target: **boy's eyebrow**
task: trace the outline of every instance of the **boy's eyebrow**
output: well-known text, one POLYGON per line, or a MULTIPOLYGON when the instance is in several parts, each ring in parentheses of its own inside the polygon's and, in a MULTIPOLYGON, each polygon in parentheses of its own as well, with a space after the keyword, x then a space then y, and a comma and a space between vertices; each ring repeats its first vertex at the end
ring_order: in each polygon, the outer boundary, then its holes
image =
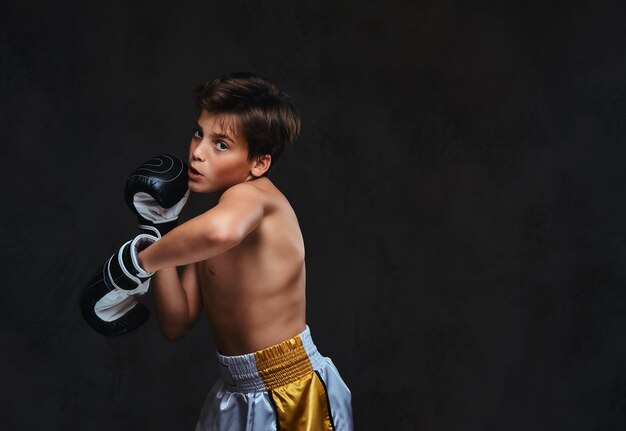
POLYGON ((215 139, 224 139, 229 141, 233 143, 235 142, 232 138, 225 134, 219 133, 214 133, 210 135, 215 139))
MULTIPOLYGON (((235 143, 235 141, 228 135, 221 133, 212 133, 211 136, 215 139, 223 139, 228 140, 233 143, 235 143)), ((195 125, 203 134, 204 132, 201 126, 196 121, 195 125)))

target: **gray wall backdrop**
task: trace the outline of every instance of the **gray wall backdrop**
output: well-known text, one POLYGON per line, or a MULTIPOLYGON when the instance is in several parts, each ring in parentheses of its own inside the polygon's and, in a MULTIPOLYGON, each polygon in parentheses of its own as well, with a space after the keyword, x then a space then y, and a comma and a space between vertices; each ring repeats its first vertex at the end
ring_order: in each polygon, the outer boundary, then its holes
MULTIPOLYGON (((303 133, 270 177, 290 200, 300 220, 307 252, 308 320, 320 351, 333 358, 353 392, 355 422, 359 430, 614 430, 626 427, 626 311, 625 222, 626 9, 621 1, 509 1, 501 2, 433 0, 370 2, 180 1, 172 2, 8 1, 0 14, 1 261, 4 280, 0 289, 0 425, 3 429, 176 430, 193 429, 202 401, 217 376, 213 345, 205 318, 186 340, 169 344, 159 333, 154 319, 132 335, 112 340, 98 336, 82 320, 76 302, 89 276, 137 227, 121 196, 127 174, 145 159, 165 151, 185 156, 197 112, 191 99, 196 86, 223 73, 242 70, 268 75, 293 97, 303 116, 303 133)), ((182 216, 184 221, 209 208, 207 196, 193 195, 182 216)))

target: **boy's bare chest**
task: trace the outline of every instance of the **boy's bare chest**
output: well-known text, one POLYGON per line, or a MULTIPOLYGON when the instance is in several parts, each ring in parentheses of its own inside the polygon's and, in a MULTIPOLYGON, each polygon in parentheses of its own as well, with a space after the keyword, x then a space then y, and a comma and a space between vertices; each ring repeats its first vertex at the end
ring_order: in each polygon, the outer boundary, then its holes
POLYGON ((257 235, 253 233, 244 239, 241 243, 219 255, 201 262, 200 265, 213 280, 214 282, 220 280, 227 282, 232 281, 236 277, 242 275, 242 271, 249 271, 261 264, 262 260, 261 258, 263 250, 257 235))
POLYGON ((270 217, 262 222, 260 226, 253 231, 236 246, 219 255, 198 263, 197 267, 198 281, 201 287, 209 297, 213 294, 230 296, 241 294, 250 289, 257 291, 263 285, 284 285, 285 279, 296 278, 301 269, 304 258, 304 245, 301 233, 296 218, 286 217, 270 217))
POLYGON ((272 220, 264 220, 258 228, 253 231, 238 244, 220 255, 215 256, 200 263, 201 268, 205 275, 205 281, 207 285, 218 290, 225 288, 232 292, 242 289, 251 284, 258 284, 260 276, 269 281, 273 271, 285 272, 288 268, 283 268, 285 262, 276 256, 285 246, 285 240, 276 234, 276 223, 272 220))

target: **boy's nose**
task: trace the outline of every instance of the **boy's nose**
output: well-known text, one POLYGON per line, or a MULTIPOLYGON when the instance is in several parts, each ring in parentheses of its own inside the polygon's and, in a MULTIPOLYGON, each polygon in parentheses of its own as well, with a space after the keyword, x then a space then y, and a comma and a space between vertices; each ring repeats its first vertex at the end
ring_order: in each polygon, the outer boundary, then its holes
POLYGON ((203 145, 201 141, 193 150, 192 153, 192 157, 196 160, 202 161, 205 160, 206 156, 206 150, 204 145, 203 145))

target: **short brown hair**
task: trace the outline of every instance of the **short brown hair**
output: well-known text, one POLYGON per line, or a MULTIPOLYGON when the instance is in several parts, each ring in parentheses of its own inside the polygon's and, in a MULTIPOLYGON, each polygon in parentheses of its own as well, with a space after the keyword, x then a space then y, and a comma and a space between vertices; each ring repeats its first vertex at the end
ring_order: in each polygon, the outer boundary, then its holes
POLYGON ((195 101, 199 109, 204 109, 213 114, 224 114, 234 117, 237 122, 237 129, 248 146, 248 162, 253 161, 257 157, 269 154, 272 161, 268 170, 264 175, 268 173, 286 149, 293 144, 300 131, 300 117, 295 107, 290 101, 288 96, 280 91, 276 85, 266 78, 256 74, 247 72, 238 72, 224 75, 197 88, 195 101))

